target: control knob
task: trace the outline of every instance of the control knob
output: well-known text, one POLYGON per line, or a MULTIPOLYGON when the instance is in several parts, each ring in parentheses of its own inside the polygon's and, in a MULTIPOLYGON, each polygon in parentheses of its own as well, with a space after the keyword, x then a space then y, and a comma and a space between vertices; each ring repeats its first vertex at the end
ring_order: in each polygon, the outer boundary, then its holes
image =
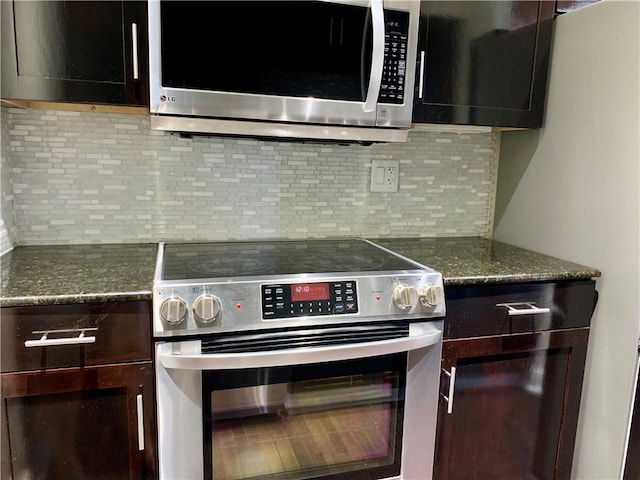
POLYGON ((206 324, 214 322, 218 317, 221 309, 219 300, 211 294, 203 294, 196 299, 193 306, 193 311, 196 321, 206 324))
POLYGON ((418 301, 418 294, 415 288, 412 286, 404 284, 399 284, 401 285, 396 286, 393 292, 393 301, 395 305, 399 308, 403 310, 407 310, 416 305, 418 301))
POLYGON ((178 297, 170 297, 163 301, 160 307, 160 315, 162 320, 169 325, 176 325, 184 321, 187 313, 187 306, 185 301, 178 297))
POLYGON ((418 298, 421 305, 425 307, 434 307, 440 304, 444 303, 444 293, 443 288, 437 285, 429 284, 420 287, 418 291, 418 298))

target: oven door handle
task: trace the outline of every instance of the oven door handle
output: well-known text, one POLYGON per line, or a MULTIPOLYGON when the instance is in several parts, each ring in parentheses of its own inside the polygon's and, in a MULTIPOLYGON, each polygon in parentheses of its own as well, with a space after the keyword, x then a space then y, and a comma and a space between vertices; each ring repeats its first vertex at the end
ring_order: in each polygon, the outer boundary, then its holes
POLYGON ((185 354, 175 353, 159 354, 159 360, 166 369, 196 370, 212 370, 245 369, 294 365, 358 359, 410 351, 432 346, 441 341, 442 331, 429 323, 419 323, 410 325, 410 336, 397 339, 330 346, 236 353, 208 354, 185 354))

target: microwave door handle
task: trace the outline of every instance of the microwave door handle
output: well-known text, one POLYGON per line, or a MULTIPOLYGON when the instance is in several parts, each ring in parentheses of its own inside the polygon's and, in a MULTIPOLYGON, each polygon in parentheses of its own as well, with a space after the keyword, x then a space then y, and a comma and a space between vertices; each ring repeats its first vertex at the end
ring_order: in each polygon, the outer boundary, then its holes
POLYGON ((371 8, 373 31, 373 41, 371 70, 369 84, 365 101, 363 108, 363 112, 372 112, 376 110, 377 103, 381 86, 384 61, 385 34, 384 27, 384 13, 382 0, 371 0, 371 8))
POLYGON ((163 366, 168 369, 195 370, 211 370, 244 369, 317 363, 332 361, 338 361, 365 358, 382 355, 405 352, 435 345, 441 341, 442 334, 440 330, 429 325, 412 324, 409 337, 336 346, 330 346, 237 353, 203 354, 160 354, 159 359, 163 366))

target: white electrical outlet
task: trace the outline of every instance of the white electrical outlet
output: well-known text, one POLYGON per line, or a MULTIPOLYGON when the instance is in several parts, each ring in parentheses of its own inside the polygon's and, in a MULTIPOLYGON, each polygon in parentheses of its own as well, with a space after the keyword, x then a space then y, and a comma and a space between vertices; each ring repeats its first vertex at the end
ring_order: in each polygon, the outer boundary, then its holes
POLYGON ((397 192, 399 183, 399 162, 390 160, 372 160, 371 181, 370 192, 397 192))

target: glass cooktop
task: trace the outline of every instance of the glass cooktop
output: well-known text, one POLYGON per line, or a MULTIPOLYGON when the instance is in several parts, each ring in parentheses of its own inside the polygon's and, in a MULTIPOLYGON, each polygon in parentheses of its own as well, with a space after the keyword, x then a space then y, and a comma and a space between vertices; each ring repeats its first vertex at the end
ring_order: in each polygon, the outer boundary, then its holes
POLYGON ((162 280, 173 280, 299 274, 396 271, 401 270, 414 270, 419 267, 362 239, 340 239, 338 240, 314 240, 184 243, 165 243, 162 261, 162 280))

